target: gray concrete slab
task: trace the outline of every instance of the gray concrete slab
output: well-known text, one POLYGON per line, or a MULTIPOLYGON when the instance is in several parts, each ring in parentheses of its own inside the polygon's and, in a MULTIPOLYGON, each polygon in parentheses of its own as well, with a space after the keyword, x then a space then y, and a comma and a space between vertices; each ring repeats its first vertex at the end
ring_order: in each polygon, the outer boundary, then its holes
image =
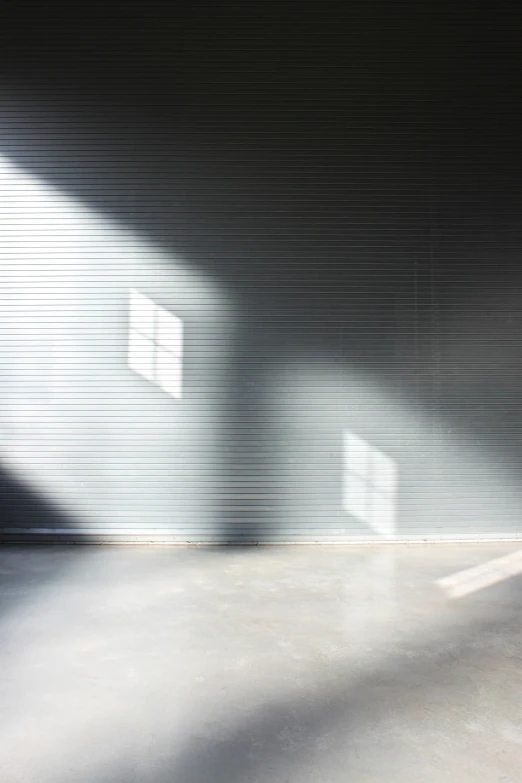
POLYGON ((510 573, 453 599, 436 581, 516 551, 516 544, 393 547, 204 549, 91 547, 0 549, 0 780, 4 783, 132 783, 339 783, 424 781, 460 783, 519 782, 522 778, 522 578, 512 566, 510 573))

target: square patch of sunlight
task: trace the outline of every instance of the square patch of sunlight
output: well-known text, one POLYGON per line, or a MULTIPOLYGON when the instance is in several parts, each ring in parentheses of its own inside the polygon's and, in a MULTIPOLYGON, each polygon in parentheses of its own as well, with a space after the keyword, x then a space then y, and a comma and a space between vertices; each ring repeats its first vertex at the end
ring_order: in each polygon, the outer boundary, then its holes
POLYGON ((131 289, 129 300, 129 324, 128 363, 130 368, 148 380, 157 385, 174 398, 182 399, 183 323, 181 319, 155 303, 139 291, 131 289))
POLYGON ((382 537, 391 538, 395 534, 396 500, 398 479, 396 463, 393 459, 371 445, 361 437, 349 431, 344 434, 343 445, 343 507, 345 511, 364 522, 382 537))

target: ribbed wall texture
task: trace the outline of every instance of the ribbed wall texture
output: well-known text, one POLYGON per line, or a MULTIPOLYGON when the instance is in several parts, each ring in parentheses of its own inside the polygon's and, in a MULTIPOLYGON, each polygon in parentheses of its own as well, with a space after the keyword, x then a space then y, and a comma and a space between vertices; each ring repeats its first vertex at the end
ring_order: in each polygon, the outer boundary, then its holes
POLYGON ((381 9, 377 19, 365 7, 341 23, 312 3, 295 15, 283 4, 275 15, 210 12, 203 20, 193 9, 175 17, 127 15, 126 24, 89 19, 64 22, 49 36, 25 32, 24 54, 10 50, 1 89, 0 184, 0 274, 1 530, 2 540, 101 540, 254 543, 519 537, 522 533, 521 340, 522 307, 519 136, 512 90, 516 68, 509 35, 501 47, 498 31, 463 17, 381 9))

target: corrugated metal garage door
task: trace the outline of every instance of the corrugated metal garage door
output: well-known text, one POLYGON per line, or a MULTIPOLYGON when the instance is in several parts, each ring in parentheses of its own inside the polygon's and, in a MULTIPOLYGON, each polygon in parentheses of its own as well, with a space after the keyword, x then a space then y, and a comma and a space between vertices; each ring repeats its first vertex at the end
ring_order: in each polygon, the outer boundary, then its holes
MULTIPOLYGON (((1 537, 5 540, 96 540, 273 543, 513 538, 522 535, 520 366, 521 280, 515 266, 520 239, 518 177, 505 166, 481 167, 445 149, 441 110, 449 122, 462 99, 435 101, 434 70, 415 81, 390 43, 366 48, 330 27, 326 47, 308 50, 316 30, 312 21, 303 51, 259 33, 229 35, 223 53, 218 30, 201 40, 195 20, 174 46, 170 35, 157 33, 163 65, 150 72, 137 47, 127 54, 130 72, 104 91, 88 67, 83 85, 94 83, 104 95, 86 90, 2 86, 2 136, 0 140, 0 427, 1 537), (315 61, 319 54, 331 64, 323 73, 315 61), (397 68, 394 82, 380 58, 397 68), (262 47, 255 62, 250 53, 251 44, 262 47), (209 47, 223 67, 213 69, 209 47), (168 110, 172 84, 179 92, 168 110), (170 70, 171 50, 180 53, 170 70)), ((396 51, 410 53, 410 40, 396 51)))
POLYGON ((307 269, 288 265, 283 274, 293 276, 293 286, 270 288, 259 297, 165 252, 85 206, 5 156, 1 160, 2 222, 2 428, 3 538, 13 541, 25 538, 152 541, 269 542, 447 539, 517 536, 520 529, 519 490, 507 463, 499 461, 494 438, 498 417, 484 428, 487 386, 480 397, 481 365, 464 368, 470 346, 482 352, 488 349, 489 329, 505 301, 499 293, 488 323, 477 317, 483 289, 469 296, 468 309, 458 311, 459 291, 440 324, 436 297, 442 294, 428 262, 410 261, 369 276, 364 264, 318 270, 317 289, 306 278, 307 269))

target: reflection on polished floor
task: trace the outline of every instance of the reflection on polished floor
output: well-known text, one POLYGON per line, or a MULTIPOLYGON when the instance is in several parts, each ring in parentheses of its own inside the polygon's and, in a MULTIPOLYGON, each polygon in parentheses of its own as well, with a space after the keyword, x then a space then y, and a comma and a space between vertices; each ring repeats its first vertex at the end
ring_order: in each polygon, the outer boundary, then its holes
POLYGON ((515 544, 421 546, 202 548, 33 547, 0 549, 0 644, 1 684, 0 779, 5 783, 117 783, 272 783, 447 782, 519 781, 522 764, 522 622, 522 578, 513 566, 504 576, 458 596, 449 594, 443 581, 519 551, 515 544))

